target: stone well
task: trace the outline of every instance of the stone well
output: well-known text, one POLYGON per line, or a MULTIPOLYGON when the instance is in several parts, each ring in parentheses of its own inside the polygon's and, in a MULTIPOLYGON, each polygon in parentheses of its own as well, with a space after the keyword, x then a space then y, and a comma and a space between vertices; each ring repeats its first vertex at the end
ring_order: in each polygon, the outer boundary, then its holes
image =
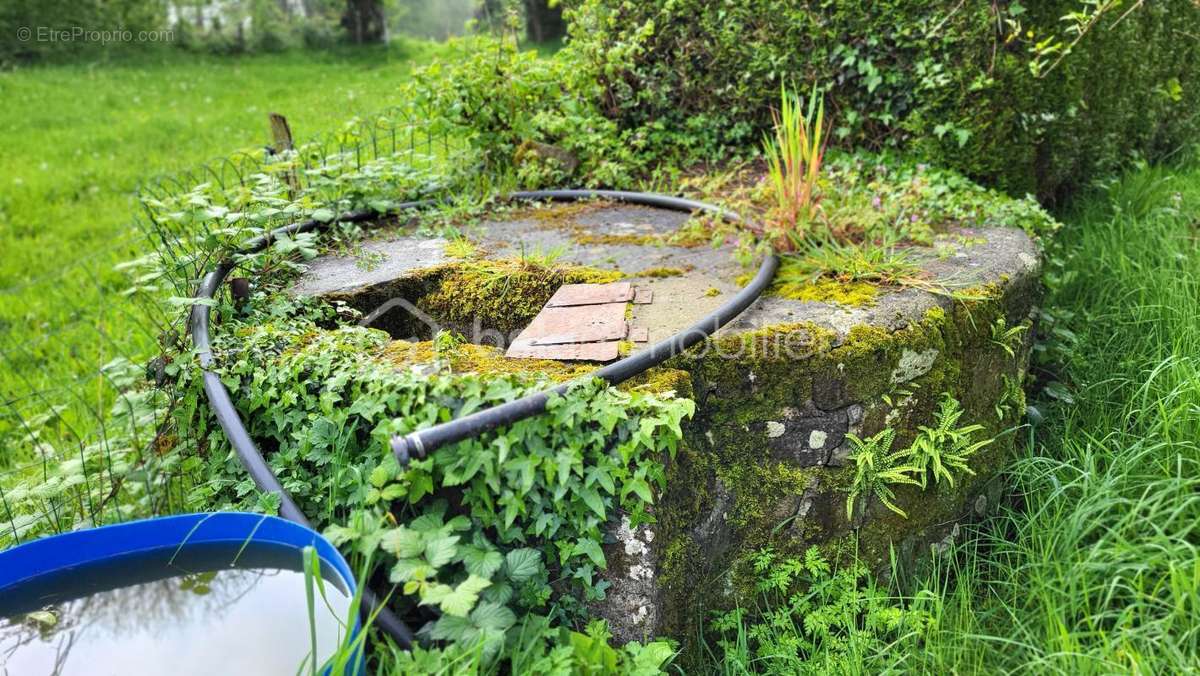
MULTIPOLYGON (((929 288, 880 289, 872 298, 825 289, 825 301, 764 296, 708 343, 676 359, 660 371, 675 377, 654 379, 697 401, 697 408, 655 507, 656 525, 631 529, 627 520, 611 523, 606 577, 613 585, 598 608, 620 641, 666 634, 685 642, 695 635, 702 608, 728 607, 750 588, 745 555, 768 543, 781 552, 798 552, 817 544, 830 558, 854 552, 883 571, 894 547, 902 563, 955 537, 959 521, 984 513, 996 501, 996 473, 1013 450, 1016 428, 1024 415, 1023 383, 1028 363, 1031 330, 1014 342, 999 339, 1005 328, 1032 324, 1039 291, 1040 254, 1037 245, 1019 228, 952 230, 938 237, 937 247, 912 250, 929 288), (971 458, 972 475, 957 476, 953 488, 898 486, 895 498, 906 519, 872 499, 849 519, 845 499, 854 471, 848 434, 867 437, 889 426, 897 431, 896 447, 909 444, 921 425, 929 425, 944 393, 959 399, 965 411, 961 424, 980 423, 995 441, 971 458)), ((728 250, 676 244, 687 214, 627 205, 589 203, 527 210, 463 230, 475 249, 475 263, 456 258, 464 244, 392 230, 364 244, 360 252, 316 259, 293 292, 342 301, 368 314, 398 296, 409 305, 375 316, 373 324, 400 338, 428 339, 431 321, 487 343, 504 342, 529 321, 561 283, 625 279, 653 290, 653 304, 632 306, 631 323, 648 328, 652 342, 670 336, 720 305, 739 289, 746 273, 728 250), (554 277, 479 294, 469 279, 490 261, 549 257, 558 254, 556 264, 577 264, 554 277)))

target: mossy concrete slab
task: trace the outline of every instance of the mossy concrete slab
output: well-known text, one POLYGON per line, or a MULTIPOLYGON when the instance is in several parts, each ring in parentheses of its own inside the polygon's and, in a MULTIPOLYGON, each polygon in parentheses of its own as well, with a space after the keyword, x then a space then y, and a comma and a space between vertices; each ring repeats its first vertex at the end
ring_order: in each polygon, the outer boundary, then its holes
MULTIPOLYGON (((917 288, 883 288, 867 303, 816 302, 767 295, 704 344, 669 362, 671 388, 694 399, 698 406, 654 509, 657 523, 634 529, 615 519, 604 577, 612 584, 608 599, 595 607, 621 641, 668 633, 688 646, 704 610, 749 603, 754 576, 747 557, 762 546, 797 555, 814 545, 832 558, 855 553, 884 571, 894 550, 905 564, 957 532, 955 525, 996 503, 998 471, 1012 452, 1024 411, 1024 385, 1033 330, 1002 337, 1013 326, 1031 327, 1039 297, 1040 249, 1017 227, 950 231, 935 247, 909 251, 922 270, 917 288), (904 518, 872 499, 850 516, 845 503, 854 472, 851 435, 864 437, 892 427, 898 448, 910 443, 947 395, 959 400, 965 412, 960 424, 979 424, 995 441, 971 457, 971 472, 934 488, 895 487, 904 518)), ((345 301, 364 311, 398 293, 416 307, 457 327, 471 325, 520 330, 562 283, 625 279, 654 290, 653 304, 631 306, 633 324, 648 327, 653 341, 689 326, 735 294, 748 271, 736 264, 731 249, 677 245, 671 237, 688 219, 684 213, 602 203, 533 209, 467 229, 479 258, 455 261, 445 250, 446 242, 399 234, 366 244, 379 266, 358 275, 353 255, 316 260, 294 291, 345 301), (556 273, 529 273, 521 259, 557 251, 556 273)))

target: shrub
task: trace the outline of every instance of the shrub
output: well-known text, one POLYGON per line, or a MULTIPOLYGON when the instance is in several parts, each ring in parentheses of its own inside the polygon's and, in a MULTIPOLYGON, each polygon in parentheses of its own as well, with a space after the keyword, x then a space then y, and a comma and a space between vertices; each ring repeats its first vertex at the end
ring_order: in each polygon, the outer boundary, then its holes
POLYGON ((524 188, 583 183, 593 187, 627 186, 644 162, 636 150, 640 145, 632 132, 622 132, 596 105, 600 92, 595 79, 569 51, 550 59, 540 58, 535 51, 520 51, 513 39, 480 37, 455 41, 451 56, 416 73, 414 95, 419 107, 455 127, 488 170, 500 173, 512 171, 524 188))
POLYGON ((1200 11, 1191 0, 1173 0, 1135 5, 1057 0, 1022 5, 1019 1, 956 3, 922 0, 792 2, 785 0, 630 2, 622 0, 583 0, 571 11, 571 47, 596 73, 605 112, 626 129, 643 128, 692 153, 715 155, 733 146, 749 147, 770 121, 769 109, 782 83, 800 90, 815 83, 826 88, 836 126, 833 137, 846 145, 913 148, 928 159, 1010 191, 1054 198, 1096 171, 1109 169, 1132 153, 1159 154, 1196 137, 1200 82, 1200 40, 1183 37, 1200 35, 1200 11))

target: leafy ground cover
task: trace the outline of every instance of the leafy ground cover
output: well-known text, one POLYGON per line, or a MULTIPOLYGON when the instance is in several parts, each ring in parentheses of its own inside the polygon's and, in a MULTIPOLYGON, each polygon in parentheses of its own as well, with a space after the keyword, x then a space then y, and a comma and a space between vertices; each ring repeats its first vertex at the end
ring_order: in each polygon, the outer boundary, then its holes
POLYGON ((1200 668, 1200 532, 1200 448, 1196 443, 1200 404, 1200 317, 1195 310, 1200 284, 1200 252, 1195 231, 1200 212, 1200 171, 1144 167, 1077 204, 1051 251, 1050 294, 1039 347, 1043 393, 1031 411, 1026 450, 1006 471, 1012 497, 996 514, 962 531, 961 542, 943 553, 929 575, 883 583, 850 566, 834 574, 820 559, 781 561, 764 551, 760 605, 716 618, 710 642, 721 673, 771 673, 780 669, 827 673, 877 673, 907 669, 927 673, 1187 673, 1200 668))

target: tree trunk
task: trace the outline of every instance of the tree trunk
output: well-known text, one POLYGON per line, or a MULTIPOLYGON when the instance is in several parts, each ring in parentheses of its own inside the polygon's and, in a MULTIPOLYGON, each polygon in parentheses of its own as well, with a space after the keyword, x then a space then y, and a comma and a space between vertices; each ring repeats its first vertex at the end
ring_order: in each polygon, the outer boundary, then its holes
POLYGON ((352 41, 357 44, 385 42, 387 37, 386 22, 382 0, 347 0, 346 8, 342 18, 341 24, 347 31, 352 41))
POLYGON ((556 3, 554 7, 550 6, 549 0, 524 0, 526 12, 526 26, 527 38, 530 42, 541 43, 560 38, 565 34, 565 23, 563 18, 561 2, 556 3))

